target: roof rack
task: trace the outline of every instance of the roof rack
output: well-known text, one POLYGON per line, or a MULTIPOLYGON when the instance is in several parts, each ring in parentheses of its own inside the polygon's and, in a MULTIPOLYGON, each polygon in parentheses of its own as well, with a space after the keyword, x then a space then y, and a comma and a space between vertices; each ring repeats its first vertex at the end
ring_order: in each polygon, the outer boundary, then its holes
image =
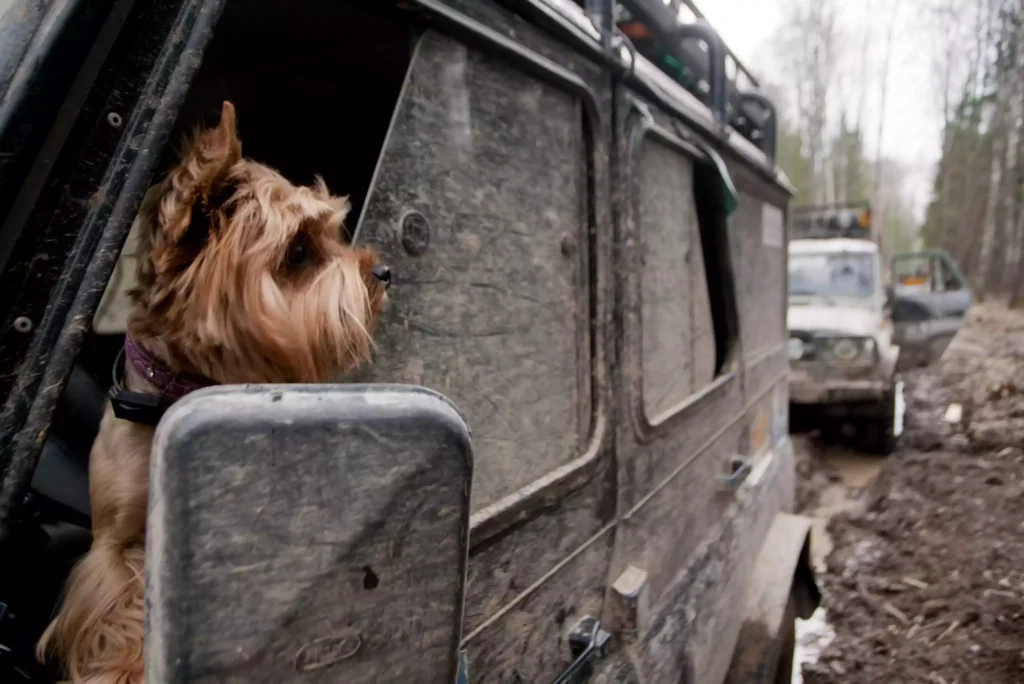
POLYGON ((773 162, 775 158, 776 114, 774 104, 758 90, 759 82, 750 70, 746 68, 711 26, 692 0, 622 0, 618 4, 623 11, 617 19, 618 29, 633 43, 637 50, 706 104, 722 127, 730 126, 753 143, 773 162), (680 23, 679 16, 684 6, 696 19, 689 23, 680 23), (742 87, 738 78, 741 74, 750 86, 742 87))
MULTIPOLYGON (((726 50, 729 57, 735 65, 737 71, 743 73, 750 82, 753 87, 760 88, 760 83, 751 71, 747 69, 731 49, 726 46, 726 50)), ((706 18, 692 0, 672 0, 672 5, 675 8, 676 16, 678 16, 678 6, 686 6, 694 15, 697 19, 706 21, 706 18)))
POLYGON ((792 239, 816 239, 847 238, 873 240, 871 225, 871 207, 869 202, 848 202, 844 203, 799 206, 791 208, 792 222, 792 239))

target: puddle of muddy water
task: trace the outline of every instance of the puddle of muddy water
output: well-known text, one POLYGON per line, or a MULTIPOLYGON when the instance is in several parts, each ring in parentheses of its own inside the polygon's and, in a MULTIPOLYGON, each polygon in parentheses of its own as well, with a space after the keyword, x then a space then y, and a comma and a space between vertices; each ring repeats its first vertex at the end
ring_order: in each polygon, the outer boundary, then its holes
POLYGON ((806 513, 812 518, 812 544, 811 553, 816 572, 822 573, 826 570, 824 561, 834 545, 827 531, 827 525, 832 518, 839 514, 856 512, 864 502, 861 495, 879 473, 884 464, 884 460, 841 449, 831 449, 821 458, 838 476, 837 481, 831 483, 819 493, 817 504, 813 510, 806 513))
MULTIPOLYGON (((820 457, 835 473, 837 477, 820 492, 814 509, 805 513, 812 518, 812 534, 811 555, 815 572, 820 576, 828 572, 825 560, 833 547, 833 542, 827 530, 828 523, 836 515, 855 512, 864 504, 863 492, 881 471, 884 460, 833 447, 820 457)), ((835 638, 835 633, 828 621, 825 608, 819 607, 808 620, 796 620, 796 644, 792 684, 802 684, 802 665, 816 663, 822 651, 835 638)))
POLYGON ((843 449, 830 449, 823 458, 824 462, 836 470, 839 476, 841 484, 850 489, 862 489, 867 487, 880 472, 885 462, 882 458, 864 455, 856 452, 843 449))

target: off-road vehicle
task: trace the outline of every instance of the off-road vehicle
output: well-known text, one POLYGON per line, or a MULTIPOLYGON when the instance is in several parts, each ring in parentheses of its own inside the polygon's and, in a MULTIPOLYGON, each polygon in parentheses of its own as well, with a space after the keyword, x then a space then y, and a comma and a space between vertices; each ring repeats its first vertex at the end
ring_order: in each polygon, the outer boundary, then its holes
POLYGON ((165 171, 183 134, 215 119, 225 99, 236 104, 245 153, 301 183, 321 173, 332 190, 351 195, 350 240, 376 246, 392 268, 391 301, 378 330, 374 364, 344 385, 219 387, 198 391, 175 404, 158 425, 153 451, 146 553, 147 608, 146 675, 148 682, 510 682, 789 682, 795 615, 807 617, 819 602, 809 561, 809 522, 793 514, 795 475, 788 425, 786 224, 792 187, 774 163, 775 113, 757 84, 691 4, 672 1, 462 0, 235 0, 17 0, 0 17, 0 511, 0 682, 51 682, 63 675, 38 665, 32 651, 56 604, 69 568, 90 545, 87 458, 123 339, 123 313, 103 293, 131 288, 133 246, 121 250, 147 187, 165 171))
POLYGON ((971 300, 968 286, 947 254, 936 252, 898 254, 891 259, 892 285, 886 286, 879 243, 872 230, 870 204, 856 204, 794 208, 793 232, 789 247, 788 353, 791 362, 790 399, 794 406, 794 417, 808 426, 819 426, 829 441, 839 438, 844 427, 853 427, 863 447, 884 454, 891 452, 903 428, 903 385, 898 370, 936 360, 960 326, 971 300), (939 280, 927 276, 938 269, 947 277, 939 280), (938 291, 932 286, 935 282, 949 291, 938 291))

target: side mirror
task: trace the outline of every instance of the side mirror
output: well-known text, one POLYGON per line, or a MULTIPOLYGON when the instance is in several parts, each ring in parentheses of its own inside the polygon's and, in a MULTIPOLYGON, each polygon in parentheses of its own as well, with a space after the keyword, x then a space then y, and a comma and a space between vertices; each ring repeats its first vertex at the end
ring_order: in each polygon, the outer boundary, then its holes
POLYGON ((885 306, 891 308, 895 301, 895 286, 892 284, 887 284, 884 289, 885 301, 885 306))
POLYGON ((472 467, 469 431, 452 404, 439 394, 416 387, 364 385, 210 387, 177 402, 157 427, 152 454, 150 500, 146 552, 146 682, 280 684, 318 679, 358 684, 381 681, 438 684, 456 681, 466 572, 472 467))

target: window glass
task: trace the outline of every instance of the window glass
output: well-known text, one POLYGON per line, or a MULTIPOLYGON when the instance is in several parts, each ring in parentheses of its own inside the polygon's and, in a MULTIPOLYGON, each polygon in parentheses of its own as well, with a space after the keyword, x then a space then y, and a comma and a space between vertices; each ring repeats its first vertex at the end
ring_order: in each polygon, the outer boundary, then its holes
POLYGON ((716 355, 714 329, 693 187, 694 166, 691 159, 659 143, 649 141, 644 144, 640 159, 640 229, 644 258, 641 278, 643 395, 645 412, 649 420, 654 420, 676 408, 698 389, 714 379, 716 355))
POLYGON ((751 193, 741 191, 737 208, 729 218, 729 232, 737 291, 737 305, 740 317, 739 330, 744 355, 750 360, 786 341, 786 292, 785 288, 787 253, 784 237, 784 216, 780 208, 751 193))
POLYGON ((475 511, 508 496, 579 456, 587 441, 591 411, 588 277, 585 272, 587 228, 585 144, 579 100, 518 70, 508 62, 468 48, 430 31, 421 39, 356 240, 379 248, 395 274, 388 305, 377 328, 375 361, 359 379, 422 385, 443 393, 459 406, 472 430, 474 453, 473 507, 475 511))
POLYGON ((840 299, 853 299, 862 300, 869 299, 876 293, 875 255, 862 253, 799 253, 789 255, 789 293, 791 300, 807 298, 820 299, 827 303, 840 299))
POLYGON ((933 256, 935 290, 941 292, 949 292, 961 290, 962 286, 950 265, 941 257, 933 256))

